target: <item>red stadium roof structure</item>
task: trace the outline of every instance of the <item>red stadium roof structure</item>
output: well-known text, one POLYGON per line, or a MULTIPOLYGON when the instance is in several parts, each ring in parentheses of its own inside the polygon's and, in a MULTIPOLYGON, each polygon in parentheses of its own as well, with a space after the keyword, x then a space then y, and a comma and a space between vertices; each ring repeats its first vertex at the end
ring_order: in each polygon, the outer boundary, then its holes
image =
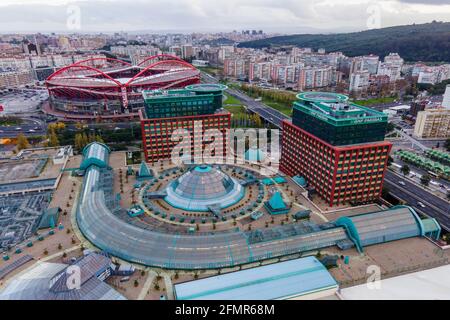
POLYGON ((51 107, 62 112, 95 115, 125 113, 135 110, 143 106, 143 100, 141 92, 145 90, 179 88, 200 82, 200 72, 190 64, 177 57, 165 54, 148 57, 136 65, 120 60, 109 58, 93 58, 80 61, 60 69, 47 78, 46 83, 49 93, 51 107))

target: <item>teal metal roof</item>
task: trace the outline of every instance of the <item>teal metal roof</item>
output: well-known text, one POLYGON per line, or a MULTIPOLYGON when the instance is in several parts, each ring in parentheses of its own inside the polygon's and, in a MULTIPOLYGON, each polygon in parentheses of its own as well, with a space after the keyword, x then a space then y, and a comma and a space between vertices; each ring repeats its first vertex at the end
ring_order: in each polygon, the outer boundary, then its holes
POLYGON ((306 179, 302 176, 294 176, 292 179, 299 185, 303 187, 304 187, 308 184, 307 183, 306 179))
POLYGON ((287 207, 281 196, 280 192, 275 192, 268 202, 269 202, 270 205, 272 209, 279 210, 284 209, 287 207))
POLYGON ((108 166, 109 155, 111 151, 109 147, 104 144, 96 142, 92 142, 85 147, 82 152, 83 156, 82 162, 79 169, 86 170, 90 165, 95 165, 101 168, 104 168, 108 166))
POLYGON ((423 225, 425 220, 421 220, 413 208, 406 206, 395 206, 387 210, 358 215, 347 217, 341 217, 334 224, 345 227, 349 237, 361 251, 364 246, 412 237, 421 236, 425 236, 427 231, 434 239, 438 233, 436 226, 432 226, 430 222, 425 222, 427 226, 423 225))
POLYGON ((141 178, 149 178, 153 176, 150 170, 145 162, 146 161, 142 161, 140 165, 140 167, 138 173, 138 177, 141 178))
POLYGON ((260 162, 264 160, 265 156, 263 152, 260 149, 256 148, 251 148, 246 151, 244 156, 246 161, 260 162))
POLYGON ((338 285, 334 279, 324 266, 313 256, 268 265, 206 278, 174 285, 177 300, 266 300, 285 299, 305 295, 330 289, 337 289, 338 285))
POLYGON ((52 208, 48 208, 43 214, 39 223, 38 229, 50 228, 54 228, 58 222, 59 216, 59 207, 56 207, 52 208))

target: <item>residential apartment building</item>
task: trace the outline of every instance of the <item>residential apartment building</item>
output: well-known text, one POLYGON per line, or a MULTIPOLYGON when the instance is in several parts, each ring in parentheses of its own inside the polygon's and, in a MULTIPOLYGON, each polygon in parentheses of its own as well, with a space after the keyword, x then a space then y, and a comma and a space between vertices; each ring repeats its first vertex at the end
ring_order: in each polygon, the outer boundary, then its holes
POLYGON ((450 138, 450 109, 444 108, 437 108, 435 109, 427 109, 423 111, 418 112, 414 129, 414 135, 419 138, 450 138))

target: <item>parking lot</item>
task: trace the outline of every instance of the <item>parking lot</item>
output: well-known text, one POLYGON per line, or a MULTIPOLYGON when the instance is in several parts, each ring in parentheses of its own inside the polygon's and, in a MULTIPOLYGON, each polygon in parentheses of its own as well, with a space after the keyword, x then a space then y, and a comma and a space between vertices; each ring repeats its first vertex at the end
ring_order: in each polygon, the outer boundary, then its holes
POLYGON ((46 90, 23 89, 21 90, 16 90, 12 91, 6 90, 0 90, 0 105, 2 105, 4 110, 2 113, 4 115, 36 111, 39 107, 42 102, 48 100, 48 94, 46 90))

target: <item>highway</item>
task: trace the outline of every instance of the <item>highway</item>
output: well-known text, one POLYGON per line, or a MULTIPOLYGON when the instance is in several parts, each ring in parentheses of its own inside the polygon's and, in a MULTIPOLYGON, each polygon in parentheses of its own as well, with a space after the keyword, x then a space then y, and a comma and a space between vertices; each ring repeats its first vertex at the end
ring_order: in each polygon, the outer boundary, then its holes
POLYGON ((270 123, 280 129, 282 128, 282 121, 291 119, 290 117, 284 114, 279 111, 268 106, 259 101, 256 101, 245 94, 237 90, 229 88, 226 92, 231 95, 238 99, 244 103, 245 103, 249 111, 259 114, 265 121, 270 123))
MULTIPOLYGON (((244 93, 236 89, 228 88, 226 91, 226 93, 234 97, 244 103, 247 107, 249 111, 259 114, 265 121, 271 124, 280 129, 282 128, 282 120, 290 120, 291 118, 281 112, 266 105, 259 101, 255 101, 255 100, 244 93)), ((201 73, 204 82, 211 83, 218 83, 218 80, 214 77, 204 72, 201 73)))
POLYGON ((21 117, 22 123, 18 125, 8 126, 0 126, 0 138, 15 138, 21 133, 27 136, 37 136, 46 134, 46 126, 45 122, 37 118, 25 117, 21 117))
POLYGON ((384 183, 393 195, 407 202, 407 204, 419 212, 429 217, 436 218, 442 227, 448 231, 450 231, 450 202, 447 201, 427 191, 418 185, 413 183, 399 175, 387 169, 386 173, 384 183), (421 202, 426 206, 423 209, 417 202, 421 202), (398 184, 401 180, 405 185, 398 184))

